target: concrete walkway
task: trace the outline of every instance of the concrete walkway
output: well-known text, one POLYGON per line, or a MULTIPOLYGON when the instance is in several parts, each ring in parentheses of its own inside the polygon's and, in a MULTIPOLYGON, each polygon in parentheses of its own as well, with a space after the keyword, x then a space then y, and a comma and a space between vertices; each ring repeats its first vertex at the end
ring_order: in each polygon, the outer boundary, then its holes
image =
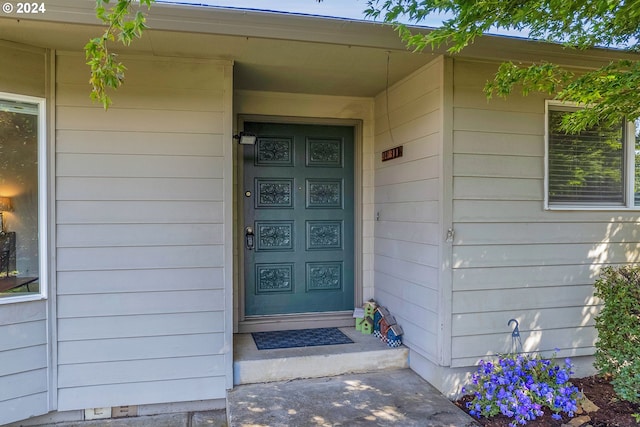
POLYGON ((236 386, 228 395, 226 414, 224 410, 204 412, 169 414, 90 421, 79 421, 56 423, 17 423, 10 426, 30 425, 65 427, 226 427, 229 420, 229 427, 314 427, 337 426, 450 427, 470 427, 479 425, 429 384, 408 368, 369 373, 236 386))
POLYGON ((480 425, 410 369, 401 369, 362 374, 354 374, 332 377, 236 386, 227 396, 227 415, 231 427, 279 427, 372 426, 468 427, 480 425))
POLYGON ((38 423, 22 422, 11 424, 7 427, 19 427, 24 425, 32 427, 140 427, 226 427, 227 423, 225 410, 220 410, 201 412, 164 414, 156 415, 110 419, 87 421, 71 421, 55 423, 51 422, 38 423))

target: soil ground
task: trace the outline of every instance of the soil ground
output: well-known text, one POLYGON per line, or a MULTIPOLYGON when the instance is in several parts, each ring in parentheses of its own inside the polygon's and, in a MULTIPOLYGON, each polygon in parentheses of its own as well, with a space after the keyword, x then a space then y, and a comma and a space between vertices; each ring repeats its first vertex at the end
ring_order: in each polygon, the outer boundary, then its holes
MULTIPOLYGON (((596 376, 573 379, 570 381, 583 391, 584 395, 599 408, 596 412, 577 414, 574 418, 588 415, 589 419, 584 418, 584 422, 573 422, 571 427, 640 427, 633 417, 633 413, 640 413, 640 405, 630 403, 618 400, 611 384, 604 378, 596 376)), ((552 411, 546 410, 544 416, 529 422, 525 426, 534 427, 560 427, 569 423, 572 419, 564 415, 562 420, 555 420, 551 417, 552 411)), ((490 418, 481 418, 477 420, 483 427, 507 427, 512 420, 502 415, 490 418)), ((470 398, 464 397, 454 403, 468 413, 465 404, 470 398)))

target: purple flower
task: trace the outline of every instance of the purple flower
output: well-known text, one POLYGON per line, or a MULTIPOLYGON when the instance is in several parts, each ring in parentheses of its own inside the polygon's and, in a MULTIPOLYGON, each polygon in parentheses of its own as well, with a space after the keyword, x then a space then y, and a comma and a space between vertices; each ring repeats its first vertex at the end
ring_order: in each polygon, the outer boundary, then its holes
MULTIPOLYGON (((530 355, 510 354, 500 358, 497 362, 485 361, 480 361, 477 371, 472 377, 472 385, 464 388, 463 392, 472 394, 473 400, 465 405, 470 413, 478 418, 485 414, 500 413, 512 419, 510 426, 524 425, 529 421, 543 415, 543 407, 548 406, 555 412, 564 412, 571 415, 577 408, 576 399, 579 393, 578 389, 570 384, 569 380, 571 375, 569 359, 565 360, 565 367, 561 368, 550 360, 530 355)), ((556 419, 561 419, 560 415, 554 414, 556 419)))
POLYGON ((562 384, 566 383, 569 379, 569 374, 562 370, 560 370, 557 375, 556 380, 556 384, 562 384))

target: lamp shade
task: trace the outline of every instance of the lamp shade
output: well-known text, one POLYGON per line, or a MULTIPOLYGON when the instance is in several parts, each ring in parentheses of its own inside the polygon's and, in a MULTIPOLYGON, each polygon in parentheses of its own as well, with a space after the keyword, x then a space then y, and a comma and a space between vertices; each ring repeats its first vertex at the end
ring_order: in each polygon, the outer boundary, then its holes
POLYGON ((7 197, 0 197, 0 212, 7 211, 12 211, 11 198, 7 197))

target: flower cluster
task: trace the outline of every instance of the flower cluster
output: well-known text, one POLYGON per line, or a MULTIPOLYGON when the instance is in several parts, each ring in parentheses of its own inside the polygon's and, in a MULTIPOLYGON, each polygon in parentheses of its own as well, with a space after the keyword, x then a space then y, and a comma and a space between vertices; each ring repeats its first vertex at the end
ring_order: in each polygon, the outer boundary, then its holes
POLYGON ((471 394, 473 399, 466 404, 470 414, 477 417, 490 417, 501 414, 513 419, 509 426, 514 427, 543 415, 543 408, 549 408, 553 413, 553 419, 561 419, 560 413, 565 413, 572 418, 577 408, 577 400, 581 395, 579 389, 569 382, 572 367, 570 359, 565 359, 564 368, 554 364, 552 359, 543 359, 538 355, 509 354, 501 357, 495 362, 481 360, 477 372, 473 374, 471 386, 463 388, 462 392, 471 394))

